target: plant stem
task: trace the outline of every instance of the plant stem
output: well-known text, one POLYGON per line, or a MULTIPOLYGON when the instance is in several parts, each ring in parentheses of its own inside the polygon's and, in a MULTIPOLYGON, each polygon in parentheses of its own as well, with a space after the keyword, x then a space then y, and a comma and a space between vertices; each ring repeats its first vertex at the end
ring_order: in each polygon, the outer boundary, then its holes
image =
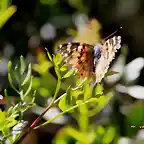
POLYGON ((53 105, 59 91, 61 83, 61 79, 58 79, 56 90, 52 101, 41 115, 32 123, 30 127, 33 128, 35 127, 37 123, 41 120, 43 116, 52 106, 53 105))
POLYGON ((80 104, 77 104, 73 106, 65 111, 64 111, 52 118, 46 122, 34 128, 35 129, 37 129, 41 127, 46 125, 47 124, 48 124, 61 116, 68 112, 69 112, 74 109, 77 108, 77 107, 90 102, 89 100, 86 101, 80 104))

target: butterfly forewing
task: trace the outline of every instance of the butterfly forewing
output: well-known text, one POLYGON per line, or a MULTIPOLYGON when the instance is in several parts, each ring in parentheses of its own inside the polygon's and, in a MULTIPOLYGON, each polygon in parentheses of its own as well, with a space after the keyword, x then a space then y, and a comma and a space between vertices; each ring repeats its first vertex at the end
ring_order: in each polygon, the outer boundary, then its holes
POLYGON ((60 45, 58 51, 62 54, 63 58, 63 61, 71 65, 72 65, 72 67, 76 69, 78 75, 82 76, 87 77, 91 76, 93 71, 92 69, 93 63, 93 46, 85 43, 74 42, 76 43, 71 43, 60 45))

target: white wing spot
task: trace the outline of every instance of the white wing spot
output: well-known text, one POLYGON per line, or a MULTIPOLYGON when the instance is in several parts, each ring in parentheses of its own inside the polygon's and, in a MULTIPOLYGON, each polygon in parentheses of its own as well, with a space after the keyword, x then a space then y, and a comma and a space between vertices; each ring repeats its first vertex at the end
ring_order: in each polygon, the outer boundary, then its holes
POLYGON ((81 44, 79 47, 78 45, 78 51, 80 52, 82 48, 81 44))

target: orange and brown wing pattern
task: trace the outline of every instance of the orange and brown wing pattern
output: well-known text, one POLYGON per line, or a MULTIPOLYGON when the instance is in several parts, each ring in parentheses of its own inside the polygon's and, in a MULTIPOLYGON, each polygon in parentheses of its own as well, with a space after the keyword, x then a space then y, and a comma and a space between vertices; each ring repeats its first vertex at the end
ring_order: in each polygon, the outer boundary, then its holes
POLYGON ((74 42, 76 43, 72 43, 64 44, 59 46, 58 51, 62 54, 63 58, 63 61, 71 65, 72 65, 72 67, 76 69, 78 75, 84 77, 90 77, 92 75, 93 71, 93 46, 85 43, 74 42))

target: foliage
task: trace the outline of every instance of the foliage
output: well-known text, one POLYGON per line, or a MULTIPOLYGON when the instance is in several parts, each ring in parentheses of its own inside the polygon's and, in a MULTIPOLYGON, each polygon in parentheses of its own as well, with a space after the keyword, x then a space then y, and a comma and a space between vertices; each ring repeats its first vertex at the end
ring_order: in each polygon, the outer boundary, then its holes
POLYGON ((8 4, 8 0, 1 0, 0 3, 0 30, 2 27, 6 22, 16 11, 16 7, 14 6, 12 6, 8 7, 9 3, 8 4))
MULTIPOLYGON (((35 90, 33 93, 32 88, 32 81, 31 68, 31 64, 29 64, 27 73, 24 72, 26 72, 26 68, 23 56, 21 56, 20 59, 20 64, 17 64, 13 69, 11 60, 10 62, 9 60, 8 67, 8 76, 9 82, 11 86, 17 93, 20 97, 20 98, 17 103, 12 102, 10 98, 7 93, 7 91, 5 88, 5 95, 9 103, 8 102, 7 108, 8 106, 7 111, 0 111, 1 120, 0 121, 0 126, 1 126, 0 130, 2 133, 2 137, 1 141, 2 143, 8 140, 12 143, 14 142, 15 138, 13 138, 13 131, 11 128, 17 124, 21 123, 23 120, 23 115, 25 111, 34 106, 35 94, 35 90), (12 83, 14 83, 14 81, 17 86, 17 87, 12 83)), ((19 134, 21 131, 18 133, 19 134)))

